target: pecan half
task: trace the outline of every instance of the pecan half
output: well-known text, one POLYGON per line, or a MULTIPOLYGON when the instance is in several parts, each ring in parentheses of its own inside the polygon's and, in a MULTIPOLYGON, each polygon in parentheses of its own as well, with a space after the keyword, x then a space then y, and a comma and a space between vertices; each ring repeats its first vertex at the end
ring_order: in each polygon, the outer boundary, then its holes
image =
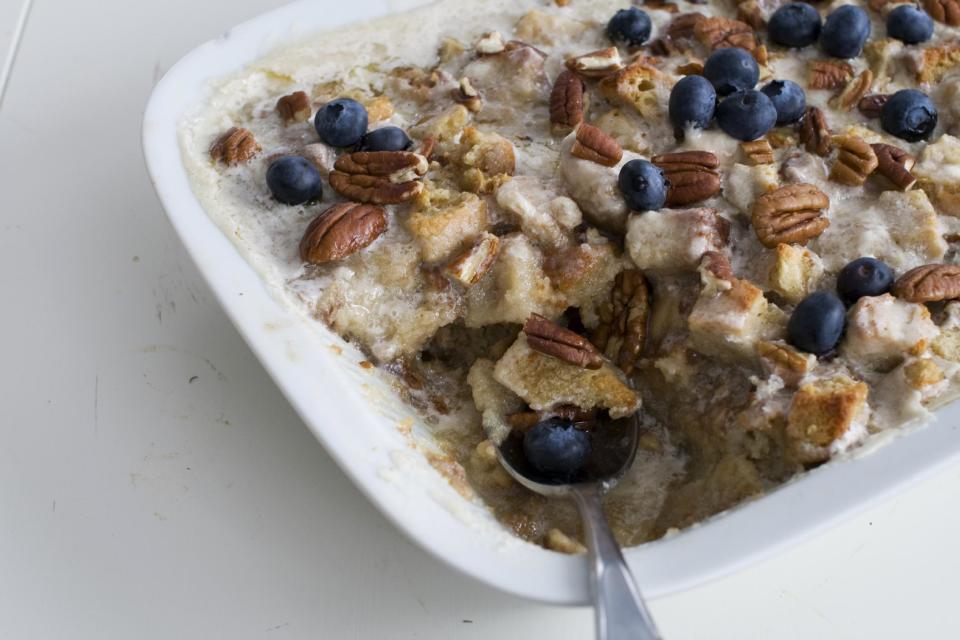
POLYGON ((738 47, 753 52, 758 45, 754 30, 750 25, 740 21, 722 17, 711 17, 698 21, 694 26, 694 37, 711 50, 730 47, 738 47))
POLYGON ((427 159, 417 153, 402 151, 376 151, 374 152, 357 152, 341 156, 337 161, 329 177, 331 187, 343 196, 357 201, 376 204, 397 204, 413 198, 423 190, 423 183, 418 179, 427 172, 428 164, 427 159))
POLYGON ((312 105, 309 96, 303 91, 298 91, 282 97, 276 102, 276 111, 283 121, 287 123, 294 122, 304 122, 309 119, 312 113, 312 105))
POLYGON ((773 149, 769 141, 764 138, 752 141, 741 142, 740 147, 750 164, 755 166, 759 165, 770 164, 774 163, 774 156, 773 149))
POLYGON ((934 302, 960 298, 960 265, 934 264, 929 264, 912 269, 901 276, 894 284, 892 290, 893 295, 901 299, 911 302, 934 302))
POLYGON ((210 149, 211 158, 216 162, 221 161, 230 166, 246 162, 260 152, 261 148, 250 131, 244 128, 232 127, 218 138, 212 145, 210 149))
POLYGON ((368 246, 387 230, 387 221, 385 213, 382 207, 352 202, 337 203, 324 211, 309 224, 299 245, 300 256, 303 261, 313 264, 321 264, 341 260, 368 246))
POLYGON ((916 178, 911 171, 915 163, 914 157, 906 151, 896 146, 880 143, 870 145, 878 159, 877 172, 885 177, 901 191, 906 191, 912 188, 916 183, 916 178))
POLYGON ((698 12, 680 14, 673 19, 667 27, 665 35, 673 41, 694 38, 697 24, 707 19, 705 15, 698 12))
POLYGON ((523 331, 531 348, 543 354, 557 358, 569 364, 588 369, 597 369, 602 366, 603 358, 599 351, 590 341, 576 333, 558 325, 538 314, 531 314, 523 326, 523 331))
POLYGON ((807 80, 808 87, 814 89, 836 89, 844 86, 853 76, 853 67, 846 62, 839 60, 829 60, 815 59, 808 61, 807 80))
POLYGON ((799 138, 808 152, 824 157, 828 155, 832 149, 832 141, 830 132, 823 112, 817 107, 809 106, 806 110, 798 129, 799 138))
POLYGON ((809 240, 820 235, 829 225, 829 221, 823 217, 823 210, 829 207, 829 198, 815 186, 803 183, 785 186, 759 196, 753 205, 752 214, 752 224, 761 243, 768 248, 775 248, 779 243, 796 244, 804 244, 809 240))
POLYGON ((729 257, 725 254, 717 251, 708 251, 703 254, 701 260, 700 267, 719 279, 732 282, 735 277, 729 257))
POLYGON ((554 84, 550 98, 550 116, 552 125, 557 128, 565 130, 572 129, 583 121, 585 110, 585 95, 586 87, 582 77, 571 71, 564 71, 559 74, 554 84))
POLYGON ((879 118, 882 108, 890 98, 890 94, 868 94, 861 98, 857 104, 857 107, 861 114, 869 118, 879 118))
POLYGON ((493 265, 499 252, 500 240, 497 236, 485 232, 472 246, 455 258, 443 268, 444 274, 456 280, 468 288, 478 283, 493 265))
POLYGON ((926 12, 930 14, 933 19, 949 26, 960 26, 960 0, 924 0, 923 4, 926 12))
POLYGON ((589 78, 602 78, 623 69, 624 65, 617 47, 611 47, 567 59, 566 65, 569 70, 589 78))
POLYGON ((651 309, 649 288, 641 271, 631 268, 617 275, 610 297, 598 310, 600 324, 594 336, 594 341, 604 352, 625 374, 630 375, 635 368, 645 345, 647 330, 647 324, 651 309))
POLYGON ((575 141, 571 149, 571 154, 576 157, 610 167, 617 165, 623 157, 623 150, 618 142, 600 129, 586 123, 581 123, 577 129, 575 141))
POLYGON ((695 60, 677 66, 677 74, 684 75, 703 75, 704 62, 695 60))
POLYGON ((830 106, 835 108, 850 111, 866 95, 872 85, 874 78, 873 73, 870 69, 866 69, 849 81, 841 92, 830 100, 830 106))
POLYGON ((713 153, 706 151, 683 151, 655 156, 650 160, 662 170, 669 183, 666 203, 668 207, 684 206, 702 201, 720 192, 720 177, 717 170, 719 163, 717 158, 713 153))
POLYGON ((878 165, 878 159, 872 147, 858 136, 847 135, 833 137, 833 142, 838 148, 838 155, 829 175, 829 179, 848 186, 861 186, 878 165))

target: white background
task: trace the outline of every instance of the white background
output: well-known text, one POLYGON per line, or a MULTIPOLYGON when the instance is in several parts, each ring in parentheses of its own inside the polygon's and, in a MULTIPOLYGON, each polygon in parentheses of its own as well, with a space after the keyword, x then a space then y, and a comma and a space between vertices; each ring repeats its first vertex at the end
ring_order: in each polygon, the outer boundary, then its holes
MULTIPOLYGON (((107 639, 198 638, 465 639, 590 638, 592 619, 589 610, 553 608, 513 599, 457 575, 400 536, 353 488, 294 414, 221 312, 168 226, 146 176, 138 147, 141 112, 154 82, 183 53, 234 24, 280 4, 279 0, 101 0, 97 2, 34 0, 27 15, 22 0, 0 0, 0 63, 17 51, 0 111, 0 494, 0 638, 86 638, 107 639)), ((771 561, 697 590, 652 602, 652 610, 668 638, 956 638, 960 524, 960 469, 954 469, 771 561)))

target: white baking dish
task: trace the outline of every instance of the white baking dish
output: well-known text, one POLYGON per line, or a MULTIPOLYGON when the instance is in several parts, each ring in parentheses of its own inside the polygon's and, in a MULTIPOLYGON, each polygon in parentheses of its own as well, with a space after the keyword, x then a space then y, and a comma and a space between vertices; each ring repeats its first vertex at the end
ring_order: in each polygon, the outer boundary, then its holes
MULTIPOLYGON (((144 152, 152 181, 175 229, 234 324, 314 434, 368 498, 405 533, 431 553, 465 573, 498 588, 527 597, 555 603, 580 604, 588 602, 585 559, 550 552, 518 540, 498 526, 482 506, 463 499, 412 444, 406 428, 413 424, 414 437, 424 436, 410 411, 400 403, 377 374, 357 365, 362 356, 313 320, 306 319, 267 288, 235 247, 206 214, 191 190, 176 137, 179 118, 188 108, 203 99, 209 80, 241 68, 276 46, 312 32, 387 13, 388 2, 367 0, 338 3, 304 0, 258 17, 193 50, 159 81, 147 107, 143 128, 144 152)), ((956 433, 960 405, 940 411, 936 425, 911 431, 895 443, 854 459, 835 461, 759 499, 670 538, 628 550, 626 556, 646 595, 653 598, 690 587, 757 561, 817 532, 946 465, 960 454, 960 433, 956 433)))

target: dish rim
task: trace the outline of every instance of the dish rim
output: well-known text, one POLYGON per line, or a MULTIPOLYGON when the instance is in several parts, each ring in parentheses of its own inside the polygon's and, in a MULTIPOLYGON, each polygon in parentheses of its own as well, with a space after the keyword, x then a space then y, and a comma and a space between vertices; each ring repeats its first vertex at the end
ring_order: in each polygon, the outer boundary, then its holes
MULTIPOLYGON (((242 23, 187 53, 154 86, 143 117, 142 142, 149 177, 171 224, 230 320, 307 426, 348 477, 393 524, 427 552, 457 570, 495 588, 527 598, 555 604, 579 605, 589 603, 586 559, 554 553, 528 543, 508 544, 464 523, 432 496, 405 494, 383 480, 383 463, 390 464, 389 450, 360 451, 336 425, 360 421, 382 431, 382 418, 376 417, 337 366, 326 369, 322 388, 303 374, 331 364, 330 354, 310 351, 322 344, 318 332, 291 308, 280 303, 234 245, 207 214, 192 189, 180 151, 177 132, 182 115, 201 98, 210 81, 241 69, 291 37, 300 37, 390 12, 387 1, 361 0, 311 13, 316 0, 299 0, 242 23), (285 356, 291 344, 309 347, 298 361, 285 356)), ((742 505, 669 537, 625 550, 625 555, 646 597, 655 599, 709 582, 775 555, 935 473, 960 457, 960 436, 955 434, 960 402, 939 410, 935 422, 897 437, 898 442, 856 458, 832 461, 742 505)))

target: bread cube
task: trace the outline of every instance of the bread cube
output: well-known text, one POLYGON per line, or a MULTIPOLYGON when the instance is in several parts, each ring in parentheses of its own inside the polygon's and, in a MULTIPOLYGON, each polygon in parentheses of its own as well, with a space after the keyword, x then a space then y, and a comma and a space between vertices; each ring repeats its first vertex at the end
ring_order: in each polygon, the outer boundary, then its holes
POLYGON ((780 184, 777 165, 769 164, 751 166, 735 162, 723 176, 723 197, 738 209, 744 216, 750 216, 754 202, 758 196, 778 188, 780 184))
POLYGON ((820 257, 805 247, 781 243, 775 248, 773 256, 773 263, 770 269, 767 284, 768 288, 782 297, 788 302, 795 303, 813 291, 823 274, 823 267, 820 257))
POLYGON ((851 379, 844 374, 831 378, 818 380, 802 385, 794 396, 787 418, 787 435, 793 446, 793 451, 799 461, 806 463, 821 462, 853 445, 866 436, 866 425, 869 414, 869 407, 867 403, 868 387, 865 383, 851 379))
POLYGON ((694 208, 696 209, 651 211, 632 215, 627 225, 626 248, 632 260, 640 269, 663 273, 676 273, 696 270, 704 254, 711 251, 719 251, 726 245, 729 233, 729 223, 711 208, 694 208))
POLYGON ((945 134, 939 140, 924 147, 912 172, 917 177, 919 185, 937 205, 941 212, 953 216, 960 216, 960 138, 945 134))
POLYGON ((909 355, 918 355, 924 352, 940 332, 933 322, 925 305, 903 301, 887 293, 880 296, 862 298, 849 310, 847 330, 841 348, 842 355, 861 366, 876 370, 889 370, 901 362, 909 355))
POLYGON ((498 382, 523 399, 534 410, 547 410, 560 405, 574 405, 586 410, 595 408, 608 410, 613 419, 630 415, 639 409, 641 404, 639 395, 628 386, 621 371, 606 361, 597 369, 582 368, 532 349, 527 342, 525 334, 521 333, 515 342, 497 363, 494 370, 494 377, 498 382))
POLYGON ((569 245, 571 240, 568 230, 582 222, 582 215, 575 202, 567 198, 556 198, 553 192, 545 188, 538 178, 526 176, 518 176, 499 187, 496 193, 497 203, 504 209, 514 215, 524 233, 535 240, 541 247, 558 249, 569 245))
POLYGON ((507 415, 520 411, 525 407, 521 399, 494 379, 494 371, 495 363, 491 360, 484 358, 479 358, 472 365, 467 376, 467 381, 470 386, 474 403, 482 418, 482 423, 486 435, 495 445, 499 445, 510 433, 511 427, 506 420, 507 415))
POLYGON ((697 300, 688 319, 691 346, 698 352, 730 361, 754 362, 757 342, 761 340, 773 340, 783 336, 787 315, 775 305, 768 302, 759 288, 745 280, 735 278, 731 281, 716 281, 727 286, 705 286, 697 300))
POLYGON ((625 149, 621 162, 612 168, 573 156, 571 152, 577 132, 573 132, 562 142, 560 152, 560 175, 567 189, 568 194, 579 206, 589 221, 602 228, 613 231, 624 231, 629 211, 618 186, 619 173, 623 165, 631 160, 641 158, 636 154, 625 149))
POLYGON ((405 225, 421 247, 424 260, 428 262, 440 261, 448 258, 458 249, 473 242, 488 226, 487 207, 485 202, 472 193, 435 190, 425 199, 418 201, 417 206, 410 214, 405 225))
POLYGON ((513 323, 522 324, 533 312, 552 318, 560 314, 567 307, 564 296, 556 291, 544 271, 542 254, 523 234, 512 234, 501 239, 500 251, 495 262, 481 281, 470 289, 465 296, 466 310, 464 320, 467 327, 478 327, 501 323, 513 323))

